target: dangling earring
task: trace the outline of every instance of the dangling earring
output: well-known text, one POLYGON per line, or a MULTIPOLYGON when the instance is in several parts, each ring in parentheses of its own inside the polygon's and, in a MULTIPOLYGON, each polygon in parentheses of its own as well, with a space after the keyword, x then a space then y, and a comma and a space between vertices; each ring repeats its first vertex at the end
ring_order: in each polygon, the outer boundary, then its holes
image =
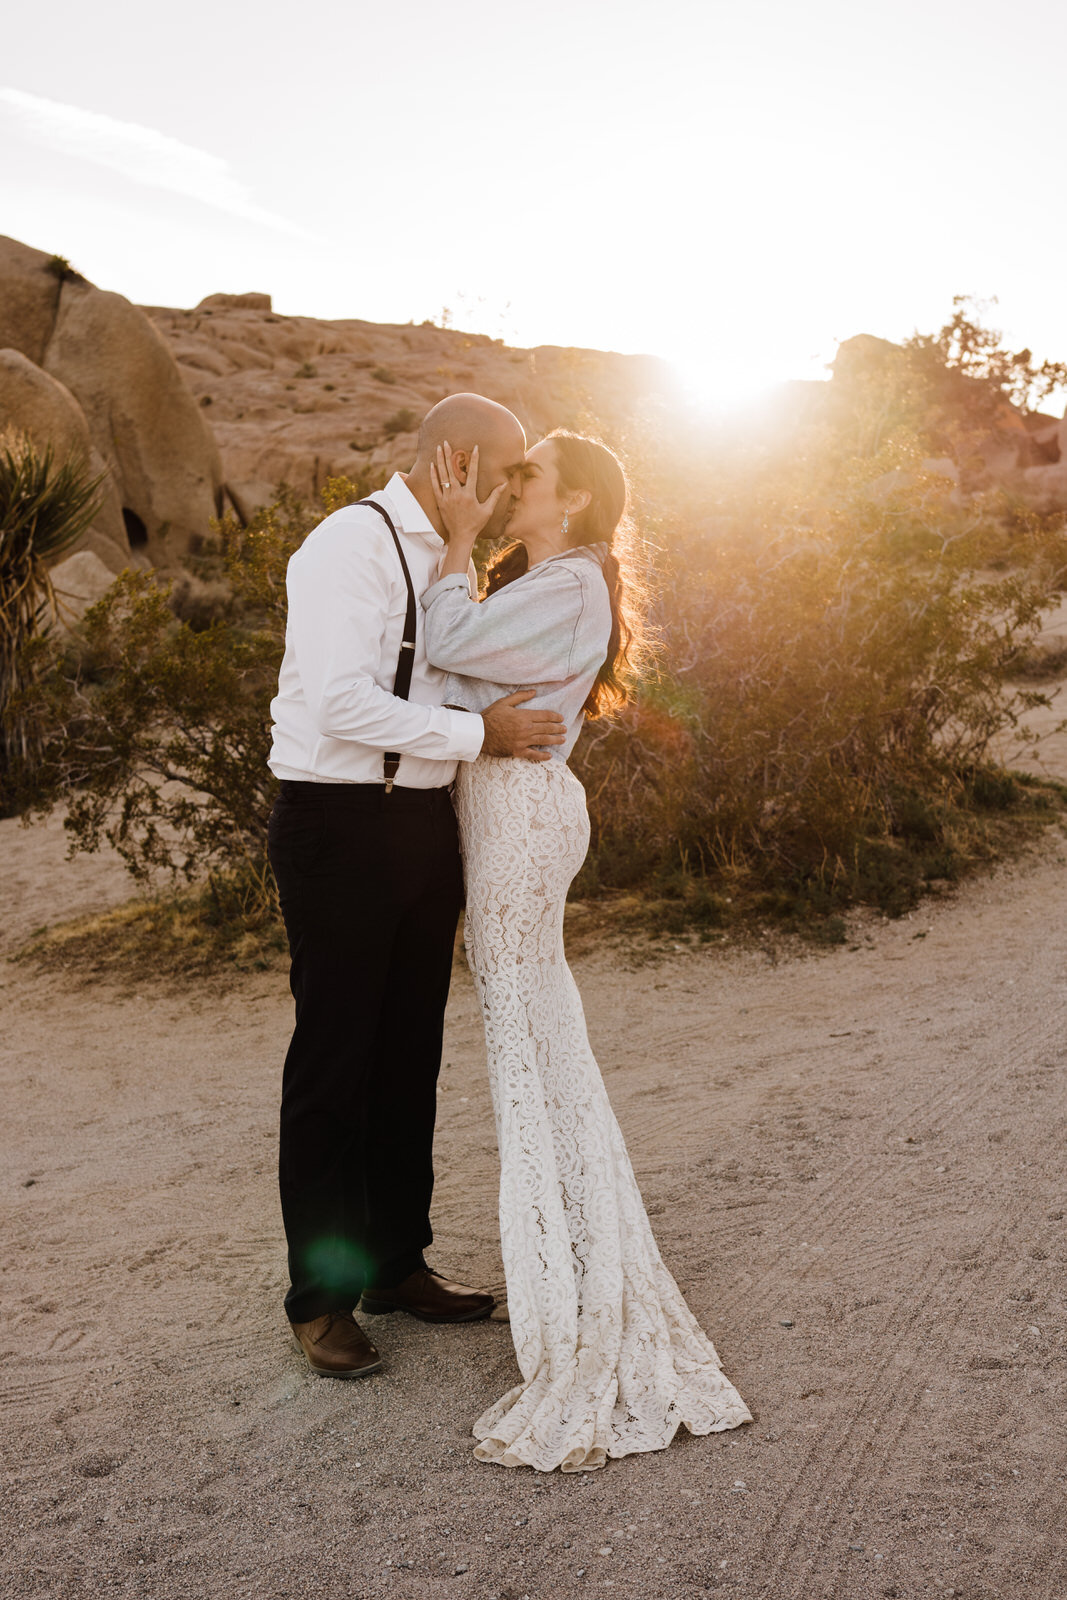
POLYGON ((567 510, 565 510, 562 525, 562 536, 566 539, 569 534, 569 514, 567 510))

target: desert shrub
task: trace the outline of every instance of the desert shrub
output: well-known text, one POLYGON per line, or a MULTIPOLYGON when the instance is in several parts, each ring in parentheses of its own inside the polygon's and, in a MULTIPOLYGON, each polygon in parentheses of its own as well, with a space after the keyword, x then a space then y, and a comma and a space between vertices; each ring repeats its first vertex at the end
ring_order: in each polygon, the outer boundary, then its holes
POLYGON ((987 305, 956 296, 950 318, 936 334, 916 334, 901 345, 863 337, 843 345, 834 366, 834 383, 806 395, 820 410, 827 430, 856 457, 874 457, 892 443, 910 442, 921 456, 950 458, 963 487, 970 492, 989 485, 986 456, 991 446, 1018 448, 1020 420, 1067 387, 1067 363, 1046 360, 1037 364, 1030 350, 1012 351, 1003 346, 1001 333, 982 322, 987 305))
POLYGON ((915 334, 904 347, 926 372, 943 372, 974 381, 1025 411, 1032 410, 1067 386, 1067 363, 1047 359, 1038 364, 1029 348, 1013 351, 1004 347, 1002 331, 988 327, 982 319, 997 301, 984 302, 968 296, 954 296, 950 319, 933 335, 915 334))
MULTIPOLYGON (((638 522, 660 567, 655 622, 661 643, 658 666, 622 717, 589 725, 574 759, 589 796, 593 844, 576 892, 640 899, 646 924, 714 939, 746 909, 755 918, 817 927, 831 944, 844 936, 840 910, 861 900, 898 914, 930 885, 953 880, 1044 811, 1045 793, 1005 773, 994 754, 1030 707, 1050 703, 1037 685, 1012 686, 1031 666, 1042 617, 1067 572, 1065 518, 1033 516, 1003 502, 961 497, 920 469, 925 447, 907 418, 864 413, 873 388, 848 422, 825 414, 756 449, 733 437, 649 415, 630 439, 613 439, 631 459, 638 522)), ((108 839, 142 881, 163 870, 195 882, 174 923, 271 925, 275 914, 263 853, 274 784, 267 768, 269 709, 284 641, 286 561, 318 517, 362 496, 374 484, 338 476, 324 484, 320 508, 307 508, 287 489, 246 527, 227 517, 192 564, 194 581, 173 590, 153 573, 125 573, 63 650, 43 640, 32 702, 43 750, 24 807, 66 799, 73 847, 89 849, 108 839)))
POLYGON ((235 603, 232 589, 224 580, 205 581, 191 571, 182 571, 173 579, 169 595, 170 607, 176 617, 197 632, 205 631, 213 622, 223 619, 232 613, 235 603))
POLYGON ((145 883, 163 873, 187 882, 208 875, 207 904, 240 906, 246 924, 259 897, 273 895, 265 860, 266 825, 277 785, 266 764, 270 744, 269 707, 285 642, 285 565, 308 531, 324 514, 361 497, 361 486, 348 478, 328 479, 319 509, 308 508, 288 489, 244 527, 232 515, 215 524, 215 536, 196 559, 193 579, 175 599, 173 581, 152 572, 126 571, 87 613, 78 632, 66 645, 41 641, 49 669, 39 668, 33 706, 42 745, 40 761, 18 796, 25 812, 39 812, 64 799, 73 849, 94 850, 105 840, 119 852, 135 879, 145 883))
POLYGON ((400 409, 385 420, 382 426, 386 437, 392 438, 401 433, 410 432, 415 429, 419 422, 419 415, 408 406, 400 409))
POLYGON ((62 282, 85 282, 83 275, 74 268, 68 258, 58 254, 52 254, 45 263, 45 270, 62 282))
POLYGON ((35 639, 56 617, 57 605, 48 567, 89 528, 98 510, 101 478, 91 476, 87 464, 77 455, 57 464, 51 445, 41 450, 27 437, 8 435, 0 439, 0 810, 9 809, 13 787, 41 756, 37 719, 29 704, 41 657, 31 649, 35 639))
POLYGON ((305 361, 293 373, 293 378, 308 379, 318 376, 317 369, 312 363, 305 361))
POLYGON ((395 385, 398 381, 395 373, 392 369, 380 365, 373 368, 370 375, 380 382, 389 385, 395 385))
POLYGON ((1061 521, 1057 544, 1046 527, 1032 545, 1016 544, 1014 570, 991 576, 984 568, 989 529, 939 485, 883 453, 857 472, 855 461, 825 451, 808 462, 710 462, 700 469, 662 444, 645 476, 646 524, 664 550, 659 620, 667 646, 658 675, 620 720, 588 727, 575 759, 590 798, 594 842, 584 880, 608 887, 663 883, 676 873, 736 890, 775 887, 816 916, 859 899, 903 910, 930 878, 951 876, 946 863, 979 848, 975 814, 989 808, 988 790, 973 775, 995 765, 990 750, 1035 705, 1049 703, 1039 691, 1005 687, 1027 657, 1062 573, 1067 544, 1061 521))

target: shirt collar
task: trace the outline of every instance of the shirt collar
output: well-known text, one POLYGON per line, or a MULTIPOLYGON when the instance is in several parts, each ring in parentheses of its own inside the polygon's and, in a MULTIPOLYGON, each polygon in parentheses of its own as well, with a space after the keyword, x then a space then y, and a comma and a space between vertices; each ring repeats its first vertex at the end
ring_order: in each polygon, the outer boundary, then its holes
POLYGON ((431 524, 426 513, 403 479, 398 471, 379 493, 388 500, 403 531, 410 535, 420 534, 433 549, 444 549, 444 541, 431 524))

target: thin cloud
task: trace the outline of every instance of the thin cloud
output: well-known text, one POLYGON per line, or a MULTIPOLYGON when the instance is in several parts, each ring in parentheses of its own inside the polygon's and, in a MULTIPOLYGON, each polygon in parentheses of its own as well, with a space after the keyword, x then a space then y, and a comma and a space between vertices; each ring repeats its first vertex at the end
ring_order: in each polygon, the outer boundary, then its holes
POLYGON ((299 225, 255 203, 248 188, 235 177, 224 159, 150 128, 7 87, 0 87, 0 103, 16 116, 29 136, 52 150, 93 162, 138 183, 179 194, 238 218, 305 239, 315 237, 299 225))

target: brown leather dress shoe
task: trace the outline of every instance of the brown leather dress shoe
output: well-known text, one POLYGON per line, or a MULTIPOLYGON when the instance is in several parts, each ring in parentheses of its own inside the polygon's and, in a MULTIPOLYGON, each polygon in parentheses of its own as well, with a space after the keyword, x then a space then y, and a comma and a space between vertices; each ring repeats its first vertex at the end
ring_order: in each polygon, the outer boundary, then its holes
POLYGON ((489 1316, 495 1305, 494 1296, 445 1279, 431 1269, 420 1268, 395 1288, 376 1288, 363 1295, 360 1309, 367 1314, 378 1315, 396 1311, 403 1311, 421 1320, 434 1323, 460 1323, 483 1319, 489 1316))
POLYGON ((379 1370, 383 1364, 380 1354, 349 1312, 332 1312, 308 1322, 291 1324, 294 1339, 307 1358, 310 1370, 318 1375, 344 1379, 361 1377, 379 1370))

